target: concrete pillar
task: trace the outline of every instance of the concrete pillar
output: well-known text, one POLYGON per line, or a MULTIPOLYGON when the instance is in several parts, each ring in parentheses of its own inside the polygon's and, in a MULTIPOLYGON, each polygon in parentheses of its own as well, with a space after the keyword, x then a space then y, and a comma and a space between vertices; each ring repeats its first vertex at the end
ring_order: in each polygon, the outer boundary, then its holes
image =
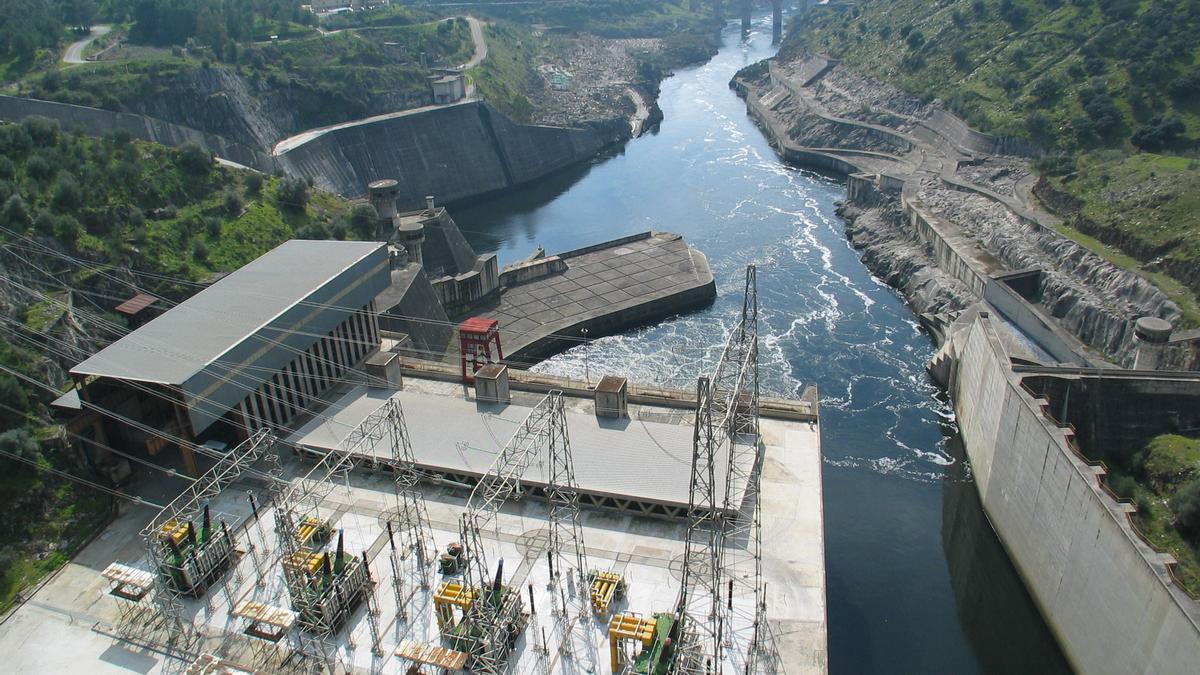
POLYGON ((377 239, 385 241, 390 238, 392 225, 396 214, 396 201, 399 195, 398 181, 392 179, 382 179, 368 184, 368 194, 370 202, 374 206, 378 216, 377 227, 377 239))
POLYGON ((1157 370, 1161 361, 1163 351, 1170 337, 1172 327, 1170 323, 1157 317, 1140 317, 1135 324, 1135 337, 1137 348, 1133 367, 1137 370, 1157 370))
POLYGON ((780 44, 782 36, 782 20, 783 0, 771 0, 772 4, 772 38, 773 44, 780 44))
POLYGON ((741 8, 741 24, 742 32, 745 33, 749 32, 751 26, 752 4, 752 0, 740 0, 741 8))
POLYGON ((723 11, 722 0, 712 0, 713 9, 715 16, 719 18, 723 18, 723 11))

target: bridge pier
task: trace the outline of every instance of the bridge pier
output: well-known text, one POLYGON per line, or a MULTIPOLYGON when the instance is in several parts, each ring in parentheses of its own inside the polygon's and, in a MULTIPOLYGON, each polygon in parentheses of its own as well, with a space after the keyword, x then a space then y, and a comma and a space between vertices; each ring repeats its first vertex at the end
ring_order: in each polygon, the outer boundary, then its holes
POLYGON ((771 0, 772 4, 772 44, 780 44, 782 35, 782 20, 783 0, 771 0))
POLYGON ((741 28, 743 33, 748 33, 751 27, 752 9, 752 0, 740 0, 741 18, 741 28))

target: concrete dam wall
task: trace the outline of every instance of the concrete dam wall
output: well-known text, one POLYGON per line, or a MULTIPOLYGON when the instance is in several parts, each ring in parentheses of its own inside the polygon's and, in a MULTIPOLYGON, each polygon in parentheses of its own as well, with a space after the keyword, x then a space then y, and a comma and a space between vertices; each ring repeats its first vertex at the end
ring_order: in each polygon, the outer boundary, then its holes
POLYGON ((1072 434, 1043 411, 1045 402, 1024 389, 989 318, 980 316, 965 331, 952 337, 958 357, 951 385, 958 422, 985 512, 1074 668, 1086 673, 1190 673, 1200 661, 1200 629, 1197 625, 1198 606, 1172 580, 1163 558, 1136 535, 1128 516, 1129 506, 1119 503, 1099 486, 1103 469, 1091 465, 1074 451, 1072 434))
POLYGON ((364 193, 367 183, 382 178, 394 178, 399 182, 401 207, 418 206, 425 195, 436 195, 440 201, 457 201, 529 183, 578 162, 588 159, 607 146, 628 139, 628 123, 599 124, 580 128, 542 127, 516 124, 484 102, 472 101, 330 129, 280 154, 277 158, 289 173, 311 178, 318 187, 352 197, 364 193))

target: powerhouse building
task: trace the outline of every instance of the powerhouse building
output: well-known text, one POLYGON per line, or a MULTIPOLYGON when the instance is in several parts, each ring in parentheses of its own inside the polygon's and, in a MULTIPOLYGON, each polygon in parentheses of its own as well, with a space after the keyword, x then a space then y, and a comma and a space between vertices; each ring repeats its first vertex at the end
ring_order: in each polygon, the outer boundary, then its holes
MULTIPOLYGON (((239 440, 261 426, 282 427, 350 370, 379 348, 380 339, 374 298, 391 283, 386 243, 291 240, 279 246, 130 333, 72 369, 82 415, 100 443, 144 448, 154 455, 168 443, 155 433, 161 431, 194 442, 239 440), (92 412, 87 403, 93 402, 109 414, 92 412), (114 415, 138 421, 138 425, 125 424, 114 415)), ((182 458, 189 472, 196 473, 195 459, 185 445, 182 458)))

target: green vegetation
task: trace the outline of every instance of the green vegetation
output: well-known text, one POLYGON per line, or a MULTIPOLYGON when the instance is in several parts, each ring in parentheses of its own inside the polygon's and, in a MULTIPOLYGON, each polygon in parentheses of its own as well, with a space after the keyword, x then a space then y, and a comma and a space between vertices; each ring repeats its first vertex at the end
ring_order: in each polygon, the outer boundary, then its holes
MULTIPOLYGON (((288 238, 360 237, 369 233, 373 221, 336 196, 314 191, 303 181, 277 179, 217 165, 209 154, 195 145, 175 150, 133 140, 120 132, 101 141, 62 131, 55 122, 33 117, 20 124, 0 124, 0 232, 5 300, 0 343, 0 364, 43 383, 69 365, 40 347, 72 334, 63 302, 97 312, 132 294, 127 286, 40 250, 42 246, 122 275, 122 268, 193 281, 242 265, 288 238), (22 291, 18 284, 46 291, 46 298, 22 291)), ((58 567, 107 519, 112 506, 107 496, 0 453, 0 499, 8 509, 8 517, 0 521, 0 611, 13 602, 14 594, 41 575, 58 567)), ((51 393, 0 370, 0 451, 22 457, 38 465, 108 484, 108 477, 97 477, 48 412, 51 393)), ((157 276, 139 277, 139 284, 150 292, 179 300, 195 289, 157 276)))
POLYGON ((231 45, 221 53, 231 62, 214 62, 212 49, 171 50, 145 57, 81 65, 28 78, 26 83, 31 97, 122 111, 135 112, 140 102, 171 97, 173 93, 192 90, 191 82, 206 69, 224 68, 247 79, 252 87, 284 97, 303 127, 319 126, 398 108, 408 99, 428 95, 427 68, 421 64, 449 66, 467 61, 474 49, 466 21, 452 20, 427 24, 382 27, 259 44, 231 45))
MULTIPOLYGON (((501 3, 480 6, 479 10, 490 16, 526 24, 590 33, 603 37, 617 38, 640 37, 661 37, 684 32, 717 27, 710 13, 711 3, 705 1, 697 11, 689 10, 690 0, 549 0, 545 2, 501 3)), ((433 1, 432 5, 444 4, 455 5, 455 0, 433 1)))
POLYGON ((1200 439, 1174 435, 1164 435, 1152 439, 1144 450, 1134 455, 1129 467, 1114 472, 1109 484, 1118 495, 1131 499, 1136 503, 1139 526, 1153 544, 1172 553, 1178 560, 1177 576, 1193 594, 1200 594, 1200 439))
POLYGON ((468 72, 481 97, 515 120, 524 122, 529 120, 534 109, 528 95, 543 84, 534 67, 534 57, 537 51, 537 46, 529 28, 508 22, 498 21, 485 26, 484 31, 488 46, 488 58, 468 72))
POLYGON ((1200 128, 1200 0, 935 0, 864 0, 853 5, 815 6, 793 26, 781 54, 785 57, 806 51, 832 54, 858 70, 899 87, 926 101, 938 100, 984 132, 1029 138, 1048 150, 1051 156, 1036 168, 1051 180, 1052 206, 1068 218, 1064 233, 1080 232, 1094 238, 1089 244, 1113 261, 1152 277, 1174 279, 1165 289, 1189 310, 1191 324, 1198 323, 1194 294, 1200 294, 1197 233, 1200 229, 1195 187, 1200 184, 1200 163, 1196 163, 1200 128))

